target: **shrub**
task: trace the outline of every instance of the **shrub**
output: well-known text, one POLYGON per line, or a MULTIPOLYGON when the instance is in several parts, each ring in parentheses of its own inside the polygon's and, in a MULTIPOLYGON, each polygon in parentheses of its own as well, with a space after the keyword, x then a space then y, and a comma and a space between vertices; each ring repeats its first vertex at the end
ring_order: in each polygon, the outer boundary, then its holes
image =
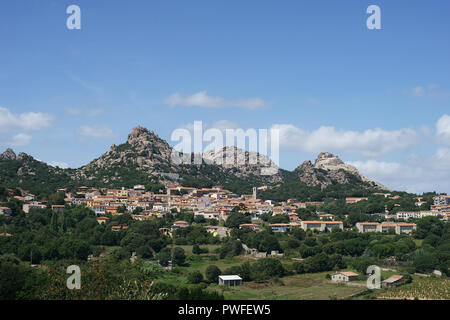
POLYGON ((285 271, 281 263, 278 259, 270 258, 264 258, 257 261, 251 265, 251 278, 255 280, 265 280, 277 276, 281 277, 284 275, 285 271))
POLYGON ((197 270, 196 270, 189 273, 187 278, 189 283, 193 284, 197 284, 203 281, 203 275, 197 270))
POLYGON ((221 274, 221 270, 215 265, 209 265, 206 269, 205 274, 207 281, 209 281, 211 283, 217 282, 218 280, 219 275, 221 274))

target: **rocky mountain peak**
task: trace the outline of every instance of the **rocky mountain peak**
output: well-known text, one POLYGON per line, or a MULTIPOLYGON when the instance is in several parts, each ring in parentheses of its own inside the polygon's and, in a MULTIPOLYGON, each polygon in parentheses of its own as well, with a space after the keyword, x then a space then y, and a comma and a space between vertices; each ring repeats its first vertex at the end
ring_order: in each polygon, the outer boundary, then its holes
POLYGON ((128 136, 127 143, 132 146, 136 148, 137 151, 156 148, 168 149, 170 148, 167 142, 159 137, 156 133, 145 128, 140 126, 136 126, 138 127, 133 128, 131 133, 128 136))
POLYGON ((310 169, 314 168, 313 167, 313 165, 311 161, 309 160, 304 161, 300 166, 299 166, 294 170, 297 171, 304 171, 310 169))
POLYGON ((32 160, 35 159, 31 156, 25 153, 21 152, 17 155, 16 160, 32 160))
POLYGON ((0 156, 0 160, 16 160, 16 155, 14 151, 12 149, 8 148, 0 156))
POLYGON ((345 167, 345 164, 339 157, 327 152, 323 152, 318 155, 318 156, 316 160, 315 159, 314 167, 320 169, 332 170, 336 170, 340 169, 340 167, 344 165, 345 167))
POLYGON ((206 163, 219 165, 226 169, 233 168, 238 170, 237 176, 244 178, 248 177, 250 175, 267 175, 271 181, 277 182, 281 180, 280 172, 278 166, 266 155, 260 154, 257 152, 251 152, 238 148, 235 146, 225 146, 214 150, 210 150, 203 153, 202 156, 206 163))
POLYGON ((300 180, 311 186, 319 185, 322 189, 334 182, 345 184, 350 182, 349 173, 362 182, 367 182, 373 184, 382 189, 387 189, 385 186, 362 175, 354 166, 344 163, 339 157, 328 152, 323 152, 318 155, 313 165, 309 160, 304 162, 295 170, 298 174, 300 180))
POLYGON ((128 136, 127 142, 131 144, 133 144, 137 142, 146 141, 150 141, 156 138, 160 139, 159 138, 154 132, 149 130, 146 128, 140 126, 136 126, 138 127, 133 128, 131 133, 128 136))

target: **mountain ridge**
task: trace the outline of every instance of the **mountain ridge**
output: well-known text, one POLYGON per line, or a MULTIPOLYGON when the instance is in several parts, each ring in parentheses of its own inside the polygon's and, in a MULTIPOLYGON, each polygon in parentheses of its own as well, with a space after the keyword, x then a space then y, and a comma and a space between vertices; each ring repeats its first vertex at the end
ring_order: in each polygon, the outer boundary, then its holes
MULTIPOLYGON (((255 186, 281 184, 286 181, 286 176, 293 175, 308 186, 319 186, 323 189, 332 184, 366 183, 380 189, 388 189, 381 184, 365 177, 354 167, 343 162, 339 157, 327 152, 320 153, 313 165, 311 161, 305 161, 292 172, 278 168, 267 156, 239 149, 233 146, 224 147, 203 153, 201 164, 178 164, 172 161, 172 154, 176 151, 163 139, 154 132, 138 125, 129 134, 125 143, 118 145, 113 145, 98 158, 77 169, 63 169, 49 165, 21 152, 17 155, 10 147, 0 155, 0 181, 5 184, 12 183, 17 185, 29 180, 41 184, 40 177, 30 168, 37 167, 40 174, 49 177, 56 184, 59 178, 62 183, 73 185, 87 184, 92 185, 96 183, 100 186, 115 186, 135 184, 141 184, 145 182, 168 184, 172 183, 191 184, 201 186, 222 184, 239 188, 239 184, 251 184, 255 186), (163 175, 168 173, 181 179, 168 179, 163 175), (268 169, 272 170, 271 175, 264 175, 263 171, 268 169), (6 163, 15 162, 8 170, 6 163), (228 156, 233 162, 223 162, 228 156), (17 168, 17 161, 23 164, 17 168), (250 162, 252 158, 257 161, 250 162)), ((194 154, 185 154, 189 158, 194 160, 194 154)))

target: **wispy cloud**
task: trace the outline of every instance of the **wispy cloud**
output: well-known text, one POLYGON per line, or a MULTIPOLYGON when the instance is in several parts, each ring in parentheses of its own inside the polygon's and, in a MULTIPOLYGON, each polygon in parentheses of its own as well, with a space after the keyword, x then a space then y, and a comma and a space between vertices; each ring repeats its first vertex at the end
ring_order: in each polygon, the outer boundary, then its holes
POLYGON ((269 106, 270 104, 259 98, 247 98, 232 100, 228 100, 221 97, 208 96, 206 91, 202 91, 189 96, 183 97, 178 93, 173 94, 163 101, 164 103, 172 107, 181 106, 191 107, 194 106, 196 107, 213 108, 236 107, 248 109, 257 109, 269 106))
POLYGON ((417 86, 411 89, 406 90, 406 93, 415 97, 439 97, 441 98, 450 96, 450 91, 440 90, 437 85, 433 84, 430 84, 426 86, 417 86))

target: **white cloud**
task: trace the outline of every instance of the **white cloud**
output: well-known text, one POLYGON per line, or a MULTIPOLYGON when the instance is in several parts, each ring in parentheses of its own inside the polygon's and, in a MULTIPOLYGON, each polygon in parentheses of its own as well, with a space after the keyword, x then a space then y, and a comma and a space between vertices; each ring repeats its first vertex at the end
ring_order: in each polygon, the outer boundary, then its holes
POLYGON ((183 97, 178 93, 173 94, 163 101, 164 103, 172 107, 179 106, 193 106, 209 108, 236 107, 244 108, 249 109, 256 109, 268 106, 269 104, 259 98, 251 98, 232 100, 227 100, 221 97, 208 96, 206 91, 202 91, 189 96, 183 97))
POLYGON ((100 127, 94 126, 81 126, 78 131, 80 135, 88 137, 104 139, 109 139, 115 137, 113 130, 108 127, 104 126, 100 127))
POLYGON ((450 145, 450 116, 448 115, 444 115, 437 121, 436 126, 436 135, 440 142, 450 145))
POLYGON ((361 173, 370 178, 374 179, 395 190, 403 190, 408 192, 419 193, 432 191, 441 192, 450 192, 450 149, 443 148, 438 150, 435 154, 429 157, 411 157, 402 163, 398 162, 387 162, 374 160, 360 161, 349 161, 348 163, 355 166, 361 173))
POLYGON ((274 124, 270 129, 278 129, 280 134, 280 148, 288 150, 292 150, 304 152, 318 152, 327 151, 341 153, 350 153, 359 154, 366 157, 374 157, 394 151, 403 150, 419 142, 419 136, 416 131, 409 129, 402 129, 390 131, 380 129, 380 128, 366 130, 362 132, 336 129, 330 126, 323 126, 311 132, 298 128, 290 124, 274 124))
POLYGON ((54 118, 53 116, 48 114, 36 112, 29 112, 20 114, 16 114, 12 113, 8 108, 0 107, 0 132, 4 133, 9 131, 15 128, 19 128, 27 130, 39 130, 50 126, 52 121, 54 118))
POLYGON ((27 145, 31 142, 32 138, 31 136, 23 133, 20 133, 15 135, 10 139, 8 140, 3 142, 2 144, 5 145, 12 147, 22 147, 27 145))
POLYGON ((64 169, 69 168, 69 165, 65 162, 51 161, 53 162, 48 162, 47 164, 54 167, 58 167, 64 169))

